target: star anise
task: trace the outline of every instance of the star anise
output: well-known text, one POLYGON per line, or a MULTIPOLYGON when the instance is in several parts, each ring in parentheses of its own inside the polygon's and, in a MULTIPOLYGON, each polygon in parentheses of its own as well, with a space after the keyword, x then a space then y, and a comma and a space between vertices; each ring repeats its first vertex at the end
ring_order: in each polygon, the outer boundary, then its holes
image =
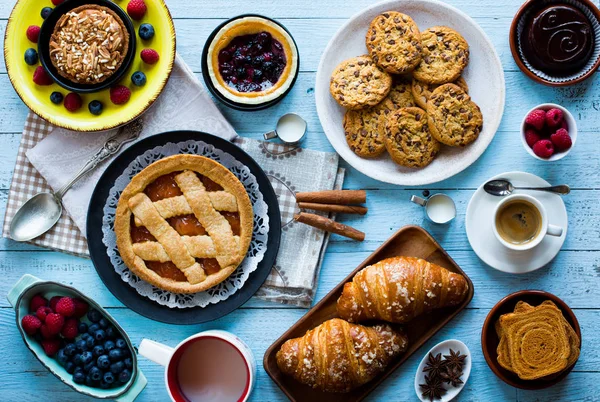
POLYGON ((429 352, 428 360, 423 370, 424 372, 429 373, 430 378, 435 379, 439 379, 440 373, 445 370, 446 362, 442 358, 441 352, 434 356, 429 352))
POLYGON ((445 371, 440 373, 440 379, 444 382, 450 384, 454 387, 458 387, 461 384, 463 384, 463 382, 460 378, 463 374, 461 370, 456 367, 452 367, 448 366, 445 371))
POLYGON ((457 368, 462 371, 462 368, 465 362, 466 356, 467 355, 462 355, 461 356, 460 351, 456 351, 456 352, 450 348, 450 351, 449 349, 450 354, 448 355, 444 355, 445 363, 448 367, 455 368, 457 368))
POLYGON ((425 384, 418 384, 421 389, 423 398, 428 399, 433 402, 437 399, 441 399, 441 398, 446 392, 442 385, 441 381, 437 378, 432 378, 426 375, 425 378, 425 384))

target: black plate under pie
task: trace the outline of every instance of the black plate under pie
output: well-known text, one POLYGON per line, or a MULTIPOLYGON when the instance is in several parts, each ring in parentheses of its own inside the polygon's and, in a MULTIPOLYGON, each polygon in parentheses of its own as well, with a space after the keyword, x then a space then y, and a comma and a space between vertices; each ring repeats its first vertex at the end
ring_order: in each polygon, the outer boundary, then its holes
POLYGON ((231 142, 207 133, 188 131, 174 131, 148 137, 131 146, 114 159, 100 178, 93 192, 87 215, 87 238, 90 256, 98 274, 111 293, 126 306, 145 317, 158 321, 171 324, 197 324, 217 319, 229 313, 243 304, 256 292, 266 279, 270 272, 278 252, 281 234, 281 220, 279 207, 276 195, 265 173, 252 157, 231 142), (103 209, 110 191, 116 180, 133 160, 149 149, 171 142, 175 143, 189 140, 197 140, 210 144, 223 151, 228 153, 250 169, 255 176, 264 199, 268 206, 269 226, 267 249, 263 259, 258 265, 256 271, 252 272, 243 287, 226 299, 215 304, 210 304, 205 307, 181 308, 171 308, 163 306, 140 294, 132 287, 123 281, 112 265, 107 253, 107 249, 102 240, 102 231, 103 209))

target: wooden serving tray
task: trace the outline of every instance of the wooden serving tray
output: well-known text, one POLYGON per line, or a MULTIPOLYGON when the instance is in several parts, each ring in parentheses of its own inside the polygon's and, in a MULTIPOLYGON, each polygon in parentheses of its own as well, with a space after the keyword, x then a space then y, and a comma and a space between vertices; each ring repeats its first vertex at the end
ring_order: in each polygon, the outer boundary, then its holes
POLYGON ((340 402, 361 401, 435 334, 468 305, 474 294, 472 281, 427 231, 420 227, 410 225, 402 228, 376 250, 349 275, 332 290, 304 316, 268 348, 264 355, 263 364, 265 370, 291 401, 332 402, 340 402), (469 288, 466 298, 460 305, 448 308, 440 309, 416 318, 404 327, 409 339, 409 348, 396 361, 391 363, 383 373, 368 383, 348 393, 339 394, 322 392, 302 384, 281 372, 276 363, 276 353, 286 340, 302 336, 309 330, 329 319, 337 317, 336 304, 345 283, 350 281, 358 271, 381 260, 396 256, 409 256, 418 257, 441 266, 453 272, 463 275, 468 282, 469 288))

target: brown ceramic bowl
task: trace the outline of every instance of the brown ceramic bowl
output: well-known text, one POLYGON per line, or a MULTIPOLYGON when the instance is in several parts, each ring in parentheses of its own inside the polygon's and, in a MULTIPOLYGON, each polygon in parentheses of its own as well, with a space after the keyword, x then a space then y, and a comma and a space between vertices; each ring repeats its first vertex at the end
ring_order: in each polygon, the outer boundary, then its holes
POLYGON ((565 318, 575 331, 581 341, 581 333, 578 321, 572 310, 558 297, 550 293, 539 290, 523 290, 511 294, 503 298, 492 308, 485 321, 482 330, 481 341, 483 353, 486 361, 491 370, 502 380, 513 387, 530 390, 536 390, 549 387, 563 380, 571 371, 576 363, 559 374, 548 379, 528 380, 522 380, 515 374, 501 367, 497 361, 497 347, 500 342, 495 330, 495 324, 501 315, 513 312, 515 306, 518 301, 523 301, 535 306, 539 305, 546 300, 551 300, 562 312, 565 318))
MULTIPOLYGON (((573 85, 583 81, 591 77, 600 65, 600 56, 596 61, 593 66, 585 73, 573 79, 569 80, 552 81, 541 77, 532 72, 523 61, 519 53, 517 31, 517 27, 522 17, 534 7, 539 7, 543 5, 554 3, 565 3, 564 1, 556 0, 549 0, 545 1, 535 0, 527 0, 520 8, 517 12, 511 24, 509 35, 509 42, 512 55, 517 65, 521 71, 534 81, 548 86, 561 87, 573 85)), ((600 22, 600 11, 596 5, 590 0, 571 0, 570 3, 579 3, 584 7, 588 8, 596 17, 600 22)), ((598 47, 600 44, 597 40, 594 46, 598 47)))

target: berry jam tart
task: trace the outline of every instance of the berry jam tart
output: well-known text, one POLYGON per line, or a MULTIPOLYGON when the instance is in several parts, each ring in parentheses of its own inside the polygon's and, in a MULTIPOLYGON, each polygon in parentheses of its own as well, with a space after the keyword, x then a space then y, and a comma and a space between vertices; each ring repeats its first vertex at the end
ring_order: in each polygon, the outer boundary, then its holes
POLYGON ((218 29, 214 37, 210 39, 206 59, 209 78, 219 95, 236 104, 249 105, 258 105, 268 103, 280 99, 292 86, 298 70, 298 52, 295 44, 289 33, 276 22, 259 16, 245 16, 231 20, 218 29))

